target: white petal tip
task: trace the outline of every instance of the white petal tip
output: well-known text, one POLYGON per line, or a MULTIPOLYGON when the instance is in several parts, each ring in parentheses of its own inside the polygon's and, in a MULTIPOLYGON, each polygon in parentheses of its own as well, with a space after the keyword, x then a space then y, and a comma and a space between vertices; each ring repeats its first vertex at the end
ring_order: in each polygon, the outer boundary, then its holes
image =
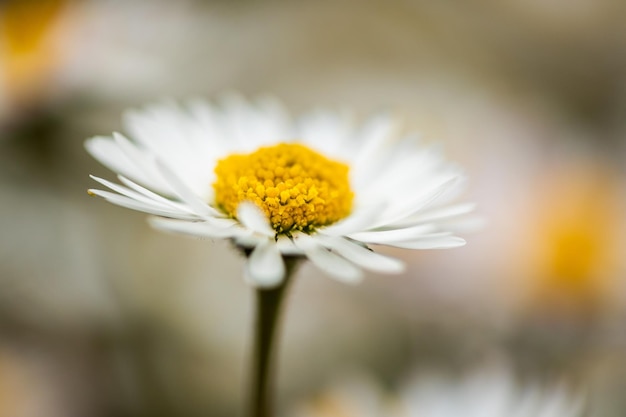
POLYGON ((256 246, 250 255, 247 263, 245 277, 248 282, 255 286, 262 288, 270 288, 278 286, 284 279, 286 271, 282 256, 276 244, 269 239, 256 246))
POLYGON ((444 244, 439 247, 435 247, 432 249, 439 249, 456 248, 465 246, 467 243, 466 239, 460 238, 456 238, 452 240, 451 240, 446 244, 444 244))
POLYGON ((263 289, 272 289, 278 287, 283 281, 284 277, 277 278, 273 276, 270 280, 265 277, 260 278, 257 276, 253 276, 250 271, 246 268, 244 275, 245 282, 252 286, 256 288, 263 289))
POLYGON ((275 233, 265 215, 254 203, 245 201, 238 205, 237 210, 237 218, 244 226, 253 231, 269 237, 274 237, 275 233))
POLYGON ((401 274, 405 272, 406 272, 407 268, 406 264, 402 261, 396 260, 396 263, 389 263, 384 271, 385 273, 394 274, 401 274))

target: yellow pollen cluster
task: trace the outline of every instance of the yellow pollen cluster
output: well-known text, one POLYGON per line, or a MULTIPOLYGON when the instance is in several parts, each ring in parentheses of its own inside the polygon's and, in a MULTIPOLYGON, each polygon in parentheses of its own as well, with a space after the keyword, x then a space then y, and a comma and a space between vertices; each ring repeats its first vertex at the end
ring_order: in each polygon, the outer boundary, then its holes
POLYGON ((238 205, 244 201, 251 201, 264 211, 276 233, 287 234, 295 230, 310 232, 317 227, 331 224, 347 216, 350 212, 352 206, 353 194, 350 188, 347 165, 327 158, 303 145, 282 143, 274 146, 264 147, 248 155, 235 154, 218 161, 215 170, 217 179, 213 185, 216 202, 222 210, 235 218, 238 205))

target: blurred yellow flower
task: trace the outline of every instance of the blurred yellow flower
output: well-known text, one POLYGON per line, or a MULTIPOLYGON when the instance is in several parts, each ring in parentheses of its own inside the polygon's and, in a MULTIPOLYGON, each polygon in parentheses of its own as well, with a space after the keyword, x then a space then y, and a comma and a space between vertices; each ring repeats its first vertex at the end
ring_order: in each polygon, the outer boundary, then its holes
POLYGON ((533 269, 531 274, 533 303, 543 311, 550 313, 565 314, 589 313, 609 306, 615 278, 620 268, 620 239, 623 214, 620 208, 620 188, 615 174, 602 166, 577 164, 561 171, 553 173, 545 181, 538 193, 538 225, 533 234, 530 262, 533 269))
POLYGON ((3 66, 0 70, 0 87, 9 99, 21 102, 36 94, 44 87, 49 74, 58 63, 58 52, 51 41, 52 34, 67 0, 45 0, 35 1, 13 0, 0 5, 0 62, 3 66))

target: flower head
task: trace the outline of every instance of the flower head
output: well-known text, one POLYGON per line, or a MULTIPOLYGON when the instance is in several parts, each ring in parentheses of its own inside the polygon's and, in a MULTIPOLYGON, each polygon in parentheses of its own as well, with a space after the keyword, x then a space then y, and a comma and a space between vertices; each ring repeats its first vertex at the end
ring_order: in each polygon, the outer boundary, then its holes
POLYGON ((215 203, 231 216, 235 216, 240 203, 247 201, 253 202, 262 210, 277 234, 289 234, 293 231, 313 232, 318 228, 332 224, 348 216, 351 210, 353 197, 348 178, 349 168, 346 164, 331 160, 301 144, 282 143, 269 147, 263 147, 248 155, 232 155, 219 161, 215 169, 217 180, 213 185, 215 192, 215 203))
POLYGON ((249 254, 246 278, 258 286, 274 286, 282 281, 285 275, 284 256, 306 257, 326 273, 345 281, 357 281, 362 275, 361 268, 387 273, 397 273, 403 270, 403 262, 372 251, 367 245, 384 245, 412 249, 452 248, 466 243, 453 233, 459 225, 457 217, 473 210, 472 204, 447 205, 464 181, 460 170, 445 161, 435 149, 420 146, 414 135, 398 136, 396 123, 389 115, 376 115, 358 126, 348 115, 317 111, 293 120, 276 100, 265 98, 251 103, 235 95, 222 98, 219 105, 196 101, 185 108, 171 103, 154 105, 140 111, 128 112, 125 122, 133 140, 115 132, 111 137, 95 137, 86 142, 87 150, 102 163, 117 173, 121 184, 92 177, 111 191, 88 190, 115 204, 155 215, 150 221, 154 227, 167 231, 215 239, 229 239, 249 254))

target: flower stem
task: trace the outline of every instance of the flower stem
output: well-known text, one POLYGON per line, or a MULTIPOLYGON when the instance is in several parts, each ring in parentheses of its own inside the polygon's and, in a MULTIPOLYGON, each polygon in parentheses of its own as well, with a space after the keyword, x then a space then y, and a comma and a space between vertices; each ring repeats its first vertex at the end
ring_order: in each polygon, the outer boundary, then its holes
POLYGON ((275 340, 278 332, 281 305, 284 298, 299 259, 294 257, 285 257, 286 273, 285 279, 278 287, 267 289, 256 288, 256 320, 254 330, 254 341, 252 362, 250 412, 250 417, 272 417, 273 372, 275 368, 273 365, 275 340))

